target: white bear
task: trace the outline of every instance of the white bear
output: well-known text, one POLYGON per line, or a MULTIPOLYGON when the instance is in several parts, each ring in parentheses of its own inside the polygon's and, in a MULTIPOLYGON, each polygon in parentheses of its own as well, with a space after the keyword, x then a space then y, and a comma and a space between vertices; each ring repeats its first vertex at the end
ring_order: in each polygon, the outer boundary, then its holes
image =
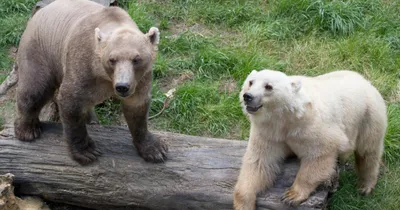
POLYGON ((300 168, 293 184, 282 197, 283 202, 293 205, 297 205, 308 198, 310 194, 321 182, 329 180, 330 176, 334 173, 338 158, 344 159, 354 152, 360 184, 360 192, 367 195, 372 191, 376 184, 379 171, 379 165, 383 151, 387 122, 386 105, 381 95, 376 88, 359 74, 351 71, 336 71, 315 77, 295 76, 289 76, 281 72, 272 70, 262 70, 258 72, 254 70, 248 76, 243 85, 240 95, 240 101, 244 111, 251 123, 250 136, 247 149, 242 161, 242 165, 239 177, 235 187, 234 198, 234 210, 251 210, 256 208, 256 196, 258 192, 272 185, 277 174, 280 170, 280 164, 288 155, 295 154, 301 161, 300 168))

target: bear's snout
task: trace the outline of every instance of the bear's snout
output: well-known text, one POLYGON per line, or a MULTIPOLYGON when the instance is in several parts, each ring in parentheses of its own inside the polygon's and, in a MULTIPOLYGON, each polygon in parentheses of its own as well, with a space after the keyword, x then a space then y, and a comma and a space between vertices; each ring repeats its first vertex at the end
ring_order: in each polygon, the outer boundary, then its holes
POLYGON ((116 91, 121 94, 124 94, 128 92, 130 88, 130 85, 127 83, 117 83, 115 87, 116 91))
POLYGON ((243 97, 244 101, 248 103, 249 102, 253 101, 254 97, 251 93, 246 93, 242 95, 244 96, 243 97))

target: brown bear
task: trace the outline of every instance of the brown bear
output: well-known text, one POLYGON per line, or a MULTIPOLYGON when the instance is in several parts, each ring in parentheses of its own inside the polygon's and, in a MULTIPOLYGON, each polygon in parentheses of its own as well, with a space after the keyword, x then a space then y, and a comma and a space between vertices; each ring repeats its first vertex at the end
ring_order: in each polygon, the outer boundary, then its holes
POLYGON ((124 114, 133 138, 133 142, 138 152, 146 161, 157 162, 162 162, 166 159, 167 145, 149 132, 147 126, 149 106, 151 99, 152 67, 156 54, 156 50, 159 40, 159 30, 153 26, 146 35, 142 33, 126 11, 117 7, 105 7, 92 1, 82 0, 57 0, 35 13, 28 23, 20 42, 17 58, 19 81, 16 97, 18 116, 15 122, 15 134, 18 139, 25 141, 31 141, 39 137, 41 130, 38 116, 43 107, 53 96, 58 88, 57 101, 64 132, 64 136, 68 143, 73 159, 83 165, 93 162, 100 154, 93 141, 89 136, 86 127, 87 120, 90 116, 95 105, 114 95, 122 100, 124 114))

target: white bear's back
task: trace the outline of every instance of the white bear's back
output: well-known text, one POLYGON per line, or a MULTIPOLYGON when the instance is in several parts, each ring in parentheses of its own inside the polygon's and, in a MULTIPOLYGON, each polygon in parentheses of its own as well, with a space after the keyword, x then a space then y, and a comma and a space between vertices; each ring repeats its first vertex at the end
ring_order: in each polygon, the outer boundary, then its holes
POLYGON ((317 119, 321 122, 315 122, 318 123, 325 124, 327 123, 333 126, 338 126, 351 140, 355 140, 363 126, 363 123, 370 123, 370 120, 365 118, 373 118, 375 122, 378 122, 378 126, 386 127, 386 108, 384 100, 376 88, 372 84, 359 74, 355 72, 342 70, 344 71, 337 71, 314 77, 308 77, 302 79, 304 91, 312 100, 313 106, 319 116, 317 119))

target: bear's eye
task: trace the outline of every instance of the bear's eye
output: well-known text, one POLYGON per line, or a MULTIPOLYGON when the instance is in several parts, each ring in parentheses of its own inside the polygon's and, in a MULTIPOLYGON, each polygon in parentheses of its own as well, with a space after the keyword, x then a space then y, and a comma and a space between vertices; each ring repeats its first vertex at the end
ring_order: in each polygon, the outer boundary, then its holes
POLYGON ((110 57, 109 62, 111 65, 115 65, 115 64, 117 60, 113 58, 111 58, 110 57))
POLYGON ((265 85, 265 89, 269 91, 273 90, 273 87, 271 85, 267 84, 265 85))
POLYGON ((132 61, 134 65, 136 65, 140 63, 141 61, 140 57, 135 57, 132 61))
POLYGON ((253 83, 253 81, 249 81, 249 86, 251 87, 253 83))

